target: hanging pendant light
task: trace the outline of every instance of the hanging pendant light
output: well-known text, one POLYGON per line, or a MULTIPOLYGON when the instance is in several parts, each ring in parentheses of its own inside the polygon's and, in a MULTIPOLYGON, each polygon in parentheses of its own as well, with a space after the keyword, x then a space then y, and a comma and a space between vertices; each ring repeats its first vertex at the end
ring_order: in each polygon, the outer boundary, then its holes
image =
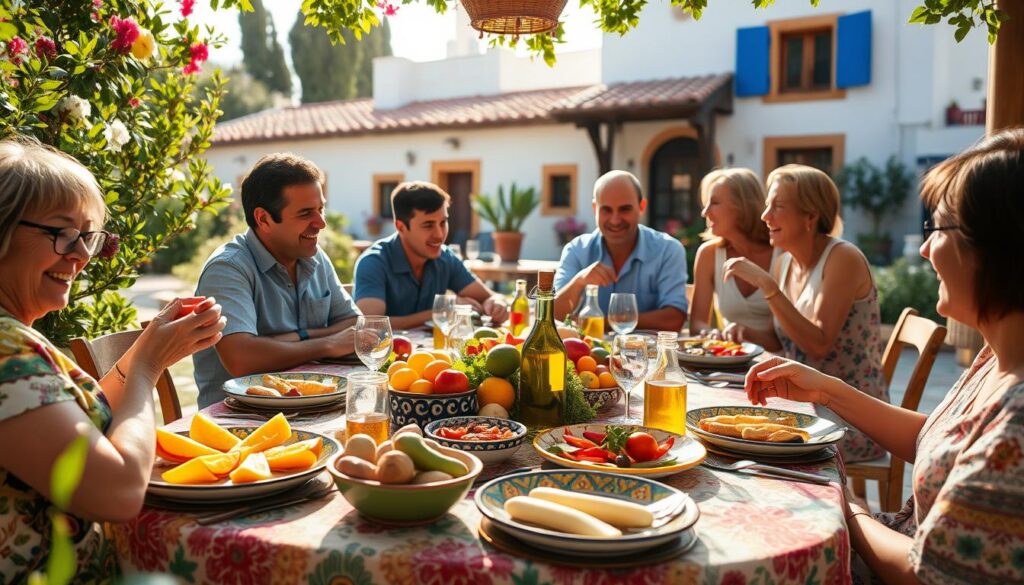
POLYGON ((472 27, 484 33, 518 36, 522 34, 534 34, 552 31, 558 26, 560 15, 568 0, 460 0, 470 18, 472 27))

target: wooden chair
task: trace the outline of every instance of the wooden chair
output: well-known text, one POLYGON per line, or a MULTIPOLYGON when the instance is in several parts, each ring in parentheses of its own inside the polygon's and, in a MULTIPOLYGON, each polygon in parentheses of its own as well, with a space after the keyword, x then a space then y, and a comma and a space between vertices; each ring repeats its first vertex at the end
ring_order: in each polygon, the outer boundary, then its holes
MULTIPOLYGON (((104 335, 92 340, 84 338, 76 338, 71 341, 70 347, 76 361, 83 370, 98 380, 106 374, 142 333, 141 329, 104 335)), ((182 417, 180 402, 172 378, 168 370, 164 370, 156 385, 163 422, 167 424, 182 417)))
MULTIPOLYGON (((920 353, 911 375, 901 404, 902 408, 916 411, 938 352, 946 336, 946 328, 918 315, 915 309, 905 308, 898 321, 884 351, 882 362, 883 374, 887 385, 891 384, 893 374, 905 344, 913 345, 920 353)), ((853 490, 856 495, 863 498, 865 494, 866 480, 878 481, 880 505, 883 512, 896 512, 903 506, 903 481, 905 461, 886 453, 884 457, 870 461, 846 464, 847 476, 853 480, 853 490)))

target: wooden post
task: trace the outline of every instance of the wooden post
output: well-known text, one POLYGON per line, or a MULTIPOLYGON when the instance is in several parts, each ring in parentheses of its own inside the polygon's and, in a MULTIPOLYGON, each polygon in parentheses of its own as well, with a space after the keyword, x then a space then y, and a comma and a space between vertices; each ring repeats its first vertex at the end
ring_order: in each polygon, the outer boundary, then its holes
POLYGON ((1001 25, 995 44, 990 48, 988 92, 986 108, 986 132, 990 134, 1011 126, 1024 125, 1024 69, 1021 65, 1021 61, 1024 56, 1024 0, 997 0, 997 7, 1011 17, 1001 25))

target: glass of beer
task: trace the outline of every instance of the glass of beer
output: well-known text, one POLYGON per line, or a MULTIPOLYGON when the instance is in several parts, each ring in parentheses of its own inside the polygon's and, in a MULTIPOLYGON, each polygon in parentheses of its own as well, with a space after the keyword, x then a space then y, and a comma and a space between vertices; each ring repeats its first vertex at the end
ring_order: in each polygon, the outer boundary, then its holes
POLYGON ((360 371, 348 374, 348 386, 346 396, 346 440, 356 434, 367 434, 379 445, 389 438, 388 378, 385 373, 369 371, 365 372, 360 371))
POLYGON ((644 426, 686 435, 686 407, 687 385, 686 381, 655 380, 657 381, 647 380, 645 384, 644 393, 644 413, 643 422, 644 426))

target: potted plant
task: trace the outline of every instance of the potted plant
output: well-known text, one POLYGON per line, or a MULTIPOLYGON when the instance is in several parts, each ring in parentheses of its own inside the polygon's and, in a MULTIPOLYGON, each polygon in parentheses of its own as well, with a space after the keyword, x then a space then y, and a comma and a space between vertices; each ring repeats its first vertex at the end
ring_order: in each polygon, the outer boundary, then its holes
POLYGON ((519 189, 513 182, 506 196, 503 186, 499 186, 496 197, 484 194, 476 194, 472 196, 473 209, 483 219, 493 225, 495 231, 493 235, 495 250, 504 262, 518 262, 522 245, 523 235, 520 230, 525 220, 540 204, 534 188, 519 189))
POLYGON ((946 125, 959 125, 963 123, 962 116, 962 111, 957 102, 958 101, 952 100, 946 109, 946 125))
POLYGON ((383 228, 384 218, 379 215, 368 215, 364 213, 366 230, 369 237, 376 237, 380 235, 383 228))
POLYGON ((899 209, 905 201, 913 185, 914 175, 894 156, 890 156, 884 167, 880 169, 862 157, 852 164, 843 167, 835 177, 837 185, 842 193, 845 205, 853 209, 862 209, 870 216, 872 224, 872 232, 858 234, 858 244, 872 264, 887 264, 891 261, 892 241, 891 235, 882 231, 881 226, 883 218, 899 209))
POLYGON ((586 232, 587 228, 586 224, 577 220, 574 216, 568 216, 555 223, 554 228, 559 239, 560 245, 564 246, 578 236, 586 232))

